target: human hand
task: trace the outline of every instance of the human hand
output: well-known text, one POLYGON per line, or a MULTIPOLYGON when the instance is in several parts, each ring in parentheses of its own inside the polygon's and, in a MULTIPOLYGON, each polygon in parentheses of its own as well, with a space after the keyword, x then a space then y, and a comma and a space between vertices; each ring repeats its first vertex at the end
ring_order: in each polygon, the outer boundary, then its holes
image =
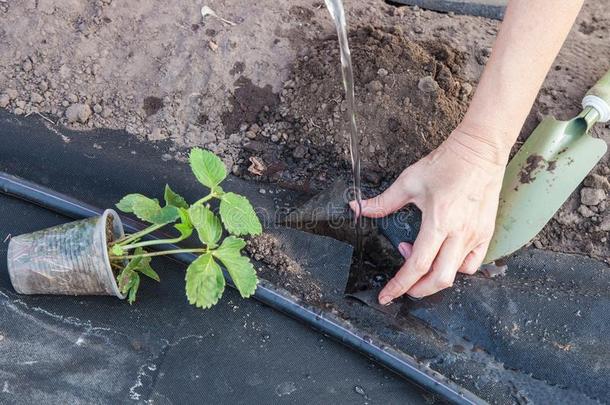
MULTIPOLYGON (((423 213, 421 229, 414 244, 403 243, 398 247, 406 261, 399 271, 387 284, 379 295, 379 303, 385 305, 405 293, 417 298, 429 295, 451 286, 458 271, 467 274, 475 273, 483 260, 493 233, 500 192, 508 150, 500 150, 487 142, 485 137, 456 129, 444 143, 424 158, 406 169, 386 191, 376 197, 362 201, 362 214, 367 217, 378 218, 391 214, 409 203, 417 205, 423 213)), ((350 207, 358 214, 358 204, 353 200, 350 207)))

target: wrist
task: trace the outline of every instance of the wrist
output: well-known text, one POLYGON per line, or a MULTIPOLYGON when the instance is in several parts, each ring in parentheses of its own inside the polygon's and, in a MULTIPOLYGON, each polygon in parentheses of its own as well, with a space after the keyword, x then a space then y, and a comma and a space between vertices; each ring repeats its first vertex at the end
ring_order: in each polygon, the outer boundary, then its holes
POLYGON ((509 132, 485 125, 468 123, 463 121, 451 134, 447 140, 449 146, 457 152, 466 155, 480 165, 489 166, 506 167, 513 142, 513 138, 509 132))

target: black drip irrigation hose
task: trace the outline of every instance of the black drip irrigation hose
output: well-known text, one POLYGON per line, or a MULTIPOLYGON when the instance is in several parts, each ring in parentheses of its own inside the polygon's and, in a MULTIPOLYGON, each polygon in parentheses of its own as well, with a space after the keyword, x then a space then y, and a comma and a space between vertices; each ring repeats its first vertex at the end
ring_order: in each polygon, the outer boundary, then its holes
MULTIPOLYGON (((267 305, 305 323, 311 327, 341 342, 345 345, 362 353, 373 360, 449 402, 457 404, 481 404, 485 401, 454 383, 439 373, 419 364, 412 358, 367 336, 361 336, 357 330, 333 315, 296 302, 294 298, 274 289, 273 285, 262 280, 255 293, 254 298, 267 305)), ((0 171, 0 193, 23 200, 70 218, 77 219, 100 215, 103 210, 39 185, 0 171)), ((143 225, 133 220, 121 218, 126 232, 132 233, 142 229, 143 225)), ((189 264, 197 257, 190 253, 179 253, 171 256, 184 264, 189 264)), ((177 245, 156 245, 157 249, 166 250, 179 249, 177 245)))

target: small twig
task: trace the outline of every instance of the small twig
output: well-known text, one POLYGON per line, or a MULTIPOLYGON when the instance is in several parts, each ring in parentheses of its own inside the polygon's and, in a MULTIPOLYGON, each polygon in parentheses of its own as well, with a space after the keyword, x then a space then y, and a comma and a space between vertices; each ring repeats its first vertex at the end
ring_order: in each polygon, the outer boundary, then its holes
POLYGON ((235 26, 237 24, 236 23, 229 20, 223 18, 217 15, 214 10, 207 6, 203 6, 201 9, 201 13, 203 18, 204 18, 209 15, 217 19, 226 24, 231 26, 235 26))
POLYGON ((4 240, 3 243, 6 243, 10 238, 11 240, 12 235, 9 233, 4 240))
POLYGON ((311 125, 319 129, 321 129, 321 127, 315 124, 315 123, 311 117, 309 120, 311 125))
POLYGON ((38 112, 35 113, 53 125, 56 125, 56 123, 54 122, 49 118, 38 112))

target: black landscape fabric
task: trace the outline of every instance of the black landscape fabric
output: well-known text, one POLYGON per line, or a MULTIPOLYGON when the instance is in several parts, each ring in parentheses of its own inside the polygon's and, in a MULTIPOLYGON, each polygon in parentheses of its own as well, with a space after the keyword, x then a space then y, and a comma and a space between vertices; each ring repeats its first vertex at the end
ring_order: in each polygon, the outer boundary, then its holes
MULTIPOLYGON (((604 263, 579 256, 526 249, 508 260, 507 273, 490 279, 482 275, 459 277, 453 289, 420 301, 405 300, 381 311, 374 307, 374 292, 355 293, 358 299, 343 296, 342 288, 348 275, 350 248, 340 241, 271 226, 285 252, 319 282, 325 309, 334 311, 371 343, 407 354, 491 403, 605 403, 610 395, 610 268, 604 263)), ((50 369, 59 374, 66 362, 74 365, 91 357, 90 368, 100 367, 101 360, 131 367, 138 363, 138 370, 119 367, 108 375, 118 381, 129 376, 130 384, 141 373, 144 388, 135 391, 151 399, 159 387, 196 380, 206 373, 188 360, 188 372, 179 367, 190 355, 186 346, 181 347, 182 337, 197 349, 218 341, 217 352, 207 354, 219 362, 230 333, 237 333, 238 322, 225 330, 213 324, 211 317, 187 306, 182 296, 182 274, 178 271, 167 271, 169 281, 157 286, 144 285, 141 302, 131 307, 112 298, 24 297, 14 294, 3 271, 2 308, 10 318, 11 329, 17 331, 15 341, 43 338, 45 333, 61 336, 57 344, 73 345, 69 360, 62 356, 64 346, 41 355, 49 368, 33 372, 28 359, 5 362, 1 371, 10 377, 22 373, 35 380, 30 387, 42 384, 50 369), (131 336, 138 336, 136 347, 155 345, 157 352, 144 354, 126 346, 131 336), (78 346, 80 334, 87 341, 86 350, 78 346), (107 342, 125 339, 124 348, 107 342), (158 370, 159 365, 174 367, 172 372, 158 370), (175 327, 190 329, 183 334, 174 333, 175 327), (30 321, 39 326, 30 329, 30 321)), ((200 193, 185 164, 161 159, 169 144, 147 144, 116 132, 79 133, 61 130, 63 137, 47 129, 38 119, 19 120, 0 111, 1 170, 44 185, 97 206, 111 206, 126 192, 140 192, 157 197, 166 181, 190 198, 200 193)), ((228 187, 248 195, 259 209, 268 227, 272 225, 278 207, 293 206, 305 197, 267 185, 256 185, 232 178, 228 187), (259 187, 273 190, 273 194, 258 192, 259 187)), ((253 302, 239 300, 231 290, 215 311, 225 311, 218 317, 231 320, 231 306, 252 308, 250 318, 242 313, 240 320, 277 331, 280 321, 256 318, 256 311, 282 316, 253 302)), ((18 224, 19 216, 3 222, 3 234, 25 232, 63 221, 38 214, 18 224)), ((283 335, 294 340, 275 364, 265 366, 280 373, 283 362, 304 361, 291 356, 301 346, 300 335, 293 328, 283 335)), ((267 346, 257 349, 251 334, 262 335, 256 331, 239 335, 253 362, 258 350, 273 351, 267 346)), ((237 395, 231 382, 213 381, 217 394, 237 395)), ((15 202, 4 205, 4 216, 33 210, 15 202)), ((120 395, 131 395, 126 384, 109 383, 120 395)), ((241 341, 236 340, 225 355, 238 356, 241 341)), ((290 380, 278 392, 290 391, 301 383, 290 380)), ((259 372, 260 384, 268 384, 265 372, 259 372)), ((78 395, 72 389, 62 391, 68 395, 78 395)), ((239 377, 240 384, 251 377, 239 377)), ((19 391, 24 399, 29 391, 19 391)))
MULTIPOLYGON (((176 404, 226 403, 238 404, 265 403, 358 403, 368 401, 372 403, 397 404, 405 400, 418 404, 425 404, 421 391, 356 353, 254 300, 243 300, 233 289, 227 289, 218 305, 204 312, 189 305, 184 296, 184 270, 182 264, 169 260, 157 261, 157 267, 161 274, 162 284, 146 280, 139 293, 139 301, 132 306, 113 297, 22 296, 15 293, 11 286, 6 269, 6 244, 0 244, 0 404, 108 404, 131 403, 176 404)), ((63 223, 69 220, 36 206, 0 195, 0 230, 3 239, 8 232, 23 233, 63 223)))

